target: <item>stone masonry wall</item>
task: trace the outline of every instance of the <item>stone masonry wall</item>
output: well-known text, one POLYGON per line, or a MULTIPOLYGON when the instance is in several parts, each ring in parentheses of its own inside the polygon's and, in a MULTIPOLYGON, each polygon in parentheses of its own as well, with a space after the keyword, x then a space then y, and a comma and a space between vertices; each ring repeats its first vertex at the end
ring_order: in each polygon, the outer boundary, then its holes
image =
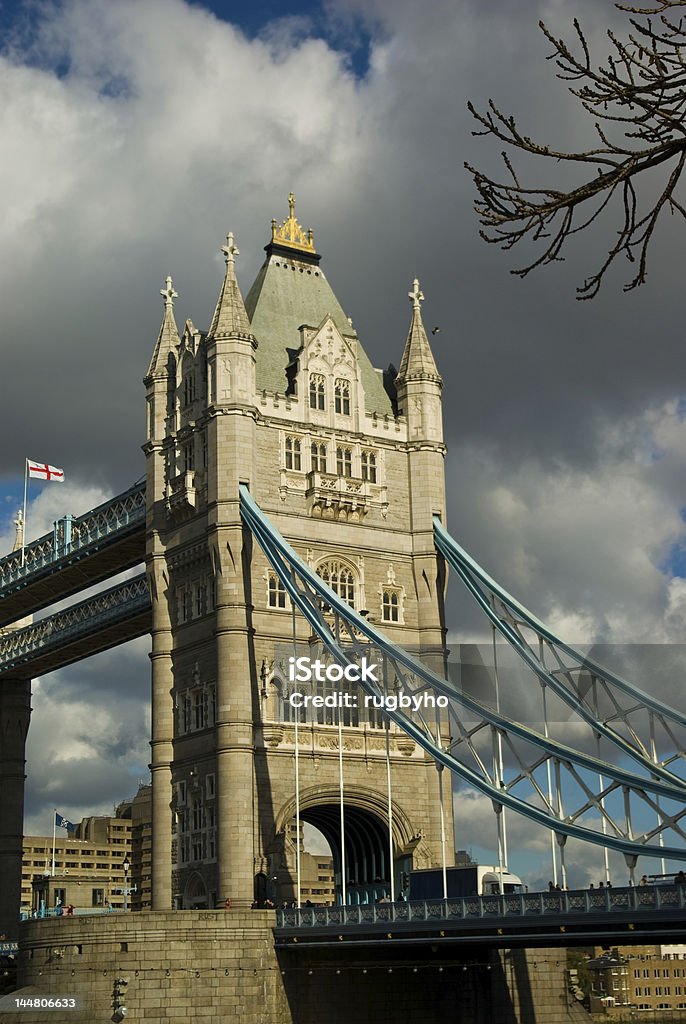
MULTIPOLYGON (((191 1024, 218 1024, 235 1020, 245 1024, 381 1024, 578 1024, 591 1020, 567 993, 565 950, 549 949, 493 952, 482 947, 410 946, 305 949, 275 953, 273 941, 274 914, 267 911, 229 911, 142 912, 138 914, 64 918, 22 924, 18 995, 81 996, 83 1011, 50 1014, 52 1024, 71 1021, 98 1024, 113 1021, 115 988, 122 992, 128 1021, 187 1021, 191 1024), (117 979, 128 979, 128 984, 116 986, 117 979)), ((3 1024, 32 1024, 46 1020, 45 1012, 3 1013, 3 1024)))

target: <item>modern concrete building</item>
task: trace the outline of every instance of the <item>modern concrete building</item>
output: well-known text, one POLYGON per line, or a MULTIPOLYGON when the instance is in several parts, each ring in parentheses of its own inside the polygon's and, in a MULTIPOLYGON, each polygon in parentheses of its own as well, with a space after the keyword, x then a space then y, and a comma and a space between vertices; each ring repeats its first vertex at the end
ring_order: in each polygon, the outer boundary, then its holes
POLYGON ((65 837, 63 831, 55 839, 55 856, 53 865, 53 836, 25 836, 23 850, 21 910, 24 914, 42 909, 72 905, 77 913, 124 909, 125 902, 129 910, 149 909, 151 902, 151 870, 150 785, 141 785, 133 798, 118 805, 113 816, 88 816, 76 825, 75 830, 65 837), (125 901, 123 891, 125 887, 132 890, 125 901))

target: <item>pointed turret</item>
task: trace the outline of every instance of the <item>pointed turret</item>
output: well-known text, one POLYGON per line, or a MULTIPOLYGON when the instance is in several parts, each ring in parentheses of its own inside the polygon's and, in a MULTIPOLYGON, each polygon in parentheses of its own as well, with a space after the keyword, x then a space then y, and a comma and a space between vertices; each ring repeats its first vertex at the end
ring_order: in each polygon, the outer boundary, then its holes
POLYGON ((224 280, 207 337, 245 336, 250 334, 250 324, 235 273, 235 257, 240 254, 237 247, 234 243, 233 233, 229 232, 226 239, 226 244, 221 251, 225 254, 226 270, 224 280))
POLYGON ((148 370, 144 382, 146 387, 148 408, 148 440, 163 438, 167 432, 168 418, 173 408, 173 389, 175 385, 176 363, 180 340, 173 309, 173 303, 178 294, 173 287, 172 277, 168 275, 160 292, 164 299, 164 312, 163 319, 148 370))
POLYGON ((442 383, 442 379, 438 372, 431 348, 423 323, 421 312, 421 303, 425 298, 420 289, 419 282, 415 277, 412 291, 407 293, 412 303, 412 319, 396 381, 396 386, 401 385, 410 379, 428 379, 442 383))
POLYGON ((167 371, 169 353, 174 351, 180 344, 180 339, 174 315, 173 307, 174 299, 179 296, 173 287, 172 277, 168 275, 165 281, 165 286, 159 291, 164 299, 164 316, 147 374, 145 379, 167 371))

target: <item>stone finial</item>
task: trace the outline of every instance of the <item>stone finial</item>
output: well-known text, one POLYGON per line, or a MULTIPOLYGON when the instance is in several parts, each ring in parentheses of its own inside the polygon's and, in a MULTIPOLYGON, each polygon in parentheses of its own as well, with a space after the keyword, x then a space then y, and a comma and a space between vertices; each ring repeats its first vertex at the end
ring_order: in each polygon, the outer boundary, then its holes
POLYGON ((24 528, 23 513, 22 509, 18 509, 16 519, 14 520, 15 530, 15 539, 13 549, 13 551, 18 551, 23 547, 24 539, 24 528))
POLYGON ((234 235, 230 230, 226 237, 226 245, 222 246, 221 249, 225 256, 226 265, 233 264, 235 263, 235 257, 240 255, 240 251, 234 242, 234 235))
POLYGON ((174 298, 178 297, 178 293, 174 289, 171 275, 167 275, 164 288, 160 290, 160 293, 164 298, 165 309, 169 308, 173 309, 174 298))
POLYGON ((419 280, 414 278, 412 291, 408 292, 408 296, 413 305, 413 309, 419 311, 421 308, 421 302, 424 301, 424 297, 423 293, 420 289, 419 280))

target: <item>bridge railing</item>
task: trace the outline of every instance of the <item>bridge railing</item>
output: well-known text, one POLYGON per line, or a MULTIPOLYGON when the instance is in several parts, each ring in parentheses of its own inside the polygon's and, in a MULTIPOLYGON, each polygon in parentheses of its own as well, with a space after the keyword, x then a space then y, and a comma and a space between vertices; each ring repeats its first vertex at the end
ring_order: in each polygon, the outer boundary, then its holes
POLYGON ((0 595, 14 584, 23 582, 34 573, 66 557, 86 550, 101 540, 144 523, 146 512, 145 483, 135 486, 79 517, 65 516, 55 522, 53 530, 25 547, 23 560, 21 551, 14 552, 0 559, 0 595))
POLYGON ((0 638, 0 671, 5 671, 39 654, 43 654, 85 634, 92 634, 95 629, 145 610, 151 604, 146 577, 141 574, 27 627, 10 631, 0 638))
POLYGON ((543 918, 547 915, 565 915, 632 912, 659 912, 664 910, 683 911, 686 907, 686 885, 665 886, 611 887, 601 889, 510 894, 499 896, 477 896, 390 903, 364 904, 352 906, 316 906, 277 910, 277 929, 294 929, 336 926, 366 926, 378 924, 431 922, 513 917, 543 918))

